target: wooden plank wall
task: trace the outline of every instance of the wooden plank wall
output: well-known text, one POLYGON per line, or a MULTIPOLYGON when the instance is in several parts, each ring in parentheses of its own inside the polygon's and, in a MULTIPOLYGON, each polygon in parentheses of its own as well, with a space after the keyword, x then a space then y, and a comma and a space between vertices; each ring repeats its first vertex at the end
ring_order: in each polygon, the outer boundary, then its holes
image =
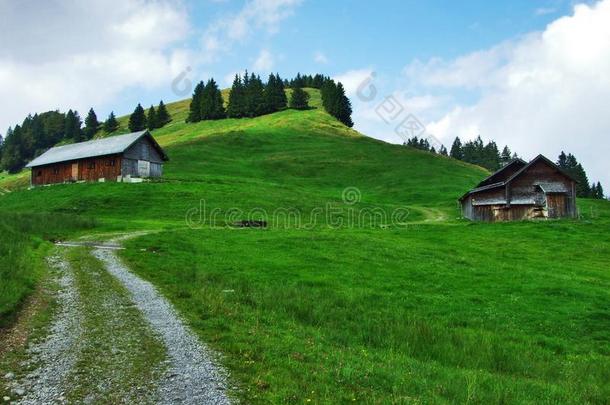
POLYGON ((77 161, 65 162, 32 168, 32 185, 37 185, 54 184, 75 181, 98 181, 101 177, 108 181, 116 181, 117 177, 121 174, 121 160, 120 155, 113 155, 79 160, 77 161), (78 164, 78 176, 73 178, 72 166, 74 162, 78 164), (113 160, 115 165, 110 164, 113 160))

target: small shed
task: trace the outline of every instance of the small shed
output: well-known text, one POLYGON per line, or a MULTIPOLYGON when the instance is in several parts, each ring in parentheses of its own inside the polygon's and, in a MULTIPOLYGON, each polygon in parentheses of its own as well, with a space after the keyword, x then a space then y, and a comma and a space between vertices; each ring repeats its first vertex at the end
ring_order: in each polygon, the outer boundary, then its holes
POLYGON ((478 221, 505 221, 541 218, 553 218, 576 217, 577 213, 575 188, 577 180, 543 155, 539 155, 528 163, 520 159, 515 159, 482 181, 473 189, 464 194, 459 200, 463 217, 478 221))
POLYGON ((31 168, 31 182, 32 186, 81 181, 121 181, 133 178, 157 178, 162 176, 164 162, 169 160, 166 154, 147 130, 133 133, 55 147, 50 149, 29 163, 26 167, 31 168))

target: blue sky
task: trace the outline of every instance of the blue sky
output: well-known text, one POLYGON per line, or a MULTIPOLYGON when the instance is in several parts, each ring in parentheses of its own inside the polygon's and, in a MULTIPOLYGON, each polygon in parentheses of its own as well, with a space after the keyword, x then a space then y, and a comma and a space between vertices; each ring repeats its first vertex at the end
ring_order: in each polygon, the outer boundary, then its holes
MULTIPOLYGON (((193 80, 206 79, 212 75, 222 84, 228 85, 226 78, 235 72, 253 68, 262 51, 272 54, 271 70, 279 72, 283 77, 292 77, 298 72, 314 73, 319 72, 334 76, 353 69, 371 69, 387 76, 398 76, 406 65, 415 60, 427 60, 433 58, 449 59, 542 29, 557 17, 570 11, 571 1, 525 1, 503 2, 473 1, 462 2, 440 1, 333 1, 312 0, 296 2, 286 10, 290 10, 271 32, 254 28, 252 34, 239 41, 232 42, 217 60, 192 67, 188 77, 193 80)), ((245 1, 191 1, 184 3, 192 31, 183 42, 175 44, 206 53, 201 48, 201 38, 209 27, 219 20, 232 18, 243 9, 245 1)), ((113 106, 122 113, 130 112, 133 102, 141 101, 147 105, 162 97, 168 100, 181 99, 167 88, 134 93, 130 91, 113 106)))
POLYGON ((0 102, 5 113, 0 118, 0 129, 21 121, 27 113, 58 109, 77 108, 83 116, 90 106, 103 118, 112 110, 118 115, 130 113, 138 101, 147 106, 162 99, 169 102, 186 97, 175 89, 213 76, 222 85, 228 86, 234 73, 247 69, 265 75, 272 71, 289 78, 298 72, 327 74, 343 82, 353 103, 355 128, 368 135, 393 143, 404 142, 396 128, 404 116, 413 115, 426 131, 421 134, 448 145, 456 135, 468 140, 478 135, 508 145, 526 159, 542 152, 554 159, 561 150, 571 151, 583 162, 593 180, 600 180, 610 190, 610 174, 603 151, 609 148, 610 119, 604 107, 610 103, 610 17, 610 0, 580 2, 556 0, 496 2, 482 1, 442 1, 202 0, 51 0, 44 2, 18 2, 0 0, 0 102), (373 100, 362 100, 362 83, 375 87, 376 95, 373 100))

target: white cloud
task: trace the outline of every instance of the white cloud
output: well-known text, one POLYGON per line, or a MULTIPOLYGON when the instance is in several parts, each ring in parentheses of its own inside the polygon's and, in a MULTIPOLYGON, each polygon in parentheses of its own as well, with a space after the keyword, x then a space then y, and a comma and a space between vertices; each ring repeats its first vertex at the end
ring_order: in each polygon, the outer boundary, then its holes
POLYGON ((301 4, 302 0, 249 0, 238 13, 220 18, 212 23, 203 35, 202 42, 205 60, 209 62, 217 60, 222 53, 229 52, 235 43, 246 41, 258 30, 270 35, 277 33, 281 22, 294 13, 294 9, 301 4))
POLYGON ((473 138, 479 134, 509 145, 527 157, 543 153, 554 159, 562 149, 574 153, 587 169, 592 180, 600 180, 610 189, 610 177, 606 153, 610 148, 610 118, 608 107, 610 101, 610 0, 605 0, 592 5, 583 4, 575 6, 573 15, 560 18, 549 24, 543 32, 536 33, 449 61, 433 60, 423 63, 417 61, 405 68, 406 78, 422 85, 429 94, 444 94, 457 100, 465 90, 479 95, 474 103, 456 103, 444 114, 427 125, 429 131, 439 136, 446 142, 454 137, 473 138))
POLYGON ((316 63, 322 64, 326 64, 328 63, 328 59, 326 55, 322 52, 321 51, 317 51, 315 52, 314 53, 313 58, 316 63))
POLYGON ((252 69, 259 74, 262 73, 266 73, 270 72, 274 65, 274 58, 270 51, 266 49, 261 50, 254 63, 252 69))
POLYGON ((140 0, 94 0, 84 3, 74 0, 56 0, 45 2, 0 2, 0 48, 4 49, 0 57, 0 100, 12 100, 3 104, 3 114, 0 118, 0 129, 21 121, 28 113, 57 109, 78 108, 82 113, 91 106, 107 103, 128 87, 137 86, 148 90, 170 82, 171 78, 187 66, 192 56, 190 51, 172 47, 188 35, 190 28, 186 11, 179 2, 170 0, 147 2, 140 0))
POLYGON ((351 96, 355 95, 360 86, 366 84, 367 80, 375 75, 373 69, 369 68, 361 69, 351 70, 333 77, 334 80, 343 84, 346 94, 351 97, 351 96))

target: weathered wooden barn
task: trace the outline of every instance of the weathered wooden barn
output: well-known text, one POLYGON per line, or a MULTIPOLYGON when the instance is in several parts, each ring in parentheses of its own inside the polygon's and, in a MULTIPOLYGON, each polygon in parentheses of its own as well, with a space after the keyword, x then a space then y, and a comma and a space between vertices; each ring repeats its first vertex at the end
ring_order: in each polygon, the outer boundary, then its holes
POLYGON ((463 217, 473 220, 484 221, 504 221, 545 218, 577 217, 575 186, 577 182, 572 176, 564 171, 546 157, 540 155, 528 163, 520 159, 515 159, 485 179, 459 199, 461 205, 463 217))
POLYGON ((26 167, 31 168, 31 182, 33 186, 59 183, 83 181, 125 181, 134 178, 150 178, 161 177, 163 172, 163 163, 168 160, 167 155, 147 130, 133 133, 55 147, 50 149, 29 163, 26 167))

